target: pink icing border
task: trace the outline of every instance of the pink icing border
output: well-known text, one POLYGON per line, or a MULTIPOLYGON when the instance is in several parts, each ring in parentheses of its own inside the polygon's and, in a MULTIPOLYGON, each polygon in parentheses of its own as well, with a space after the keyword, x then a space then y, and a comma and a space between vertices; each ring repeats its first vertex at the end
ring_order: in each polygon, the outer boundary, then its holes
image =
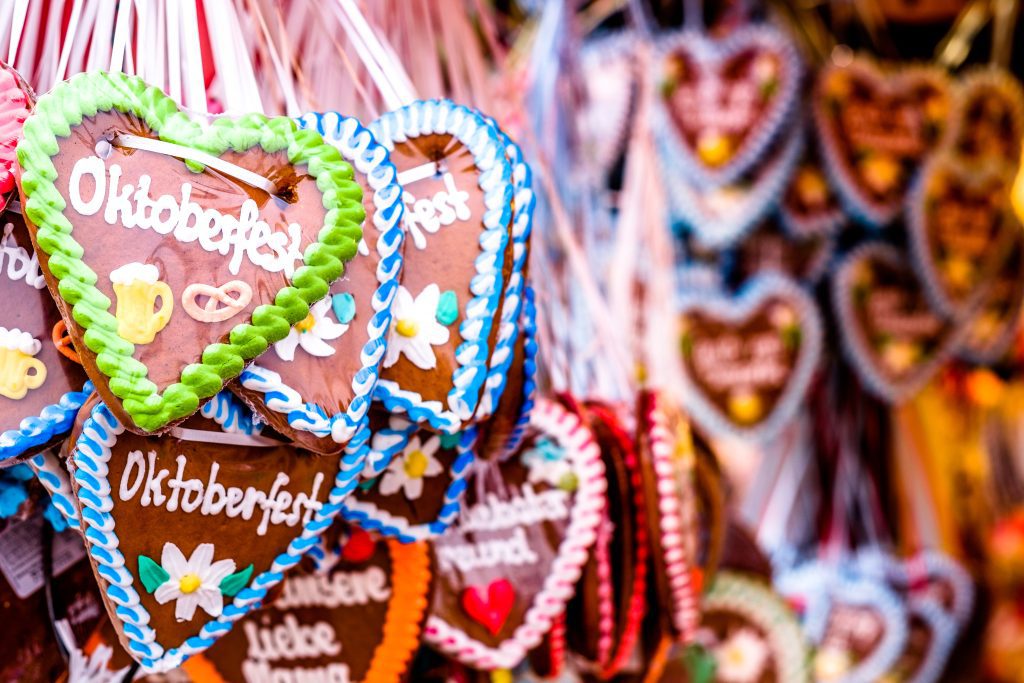
POLYGON ((15 187, 14 168, 17 162, 16 155, 16 147, 21 135, 23 124, 29 114, 29 98, 14 70, 4 63, 0 61, 0 195, 8 195, 15 187))
POLYGON ((665 415, 659 409, 659 397, 653 393, 649 395, 650 401, 647 415, 653 470, 656 477, 663 560, 673 603, 671 613, 673 624, 684 642, 692 642, 699 624, 699 603, 686 555, 683 524, 684 516, 677 493, 676 471, 673 462, 673 450, 674 438, 669 428, 665 415))
POLYGON ((566 534, 542 588, 511 637, 495 648, 488 647, 436 615, 430 615, 423 630, 426 642, 466 665, 485 670, 512 668, 524 659, 529 650, 538 645, 555 620, 564 613, 566 604, 575 592, 575 587, 595 539, 605 503, 606 479, 599 448, 593 435, 577 416, 550 400, 539 399, 530 418, 530 425, 556 440, 573 460, 578 477, 578 487, 566 534))

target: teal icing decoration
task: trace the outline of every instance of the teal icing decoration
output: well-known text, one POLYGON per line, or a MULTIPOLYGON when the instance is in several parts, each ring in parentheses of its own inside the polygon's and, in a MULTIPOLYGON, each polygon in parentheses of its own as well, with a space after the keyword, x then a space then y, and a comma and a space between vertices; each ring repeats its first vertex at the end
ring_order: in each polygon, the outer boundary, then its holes
POLYGON ((439 435, 440 439, 440 444, 443 449, 448 450, 454 449, 458 446, 461 436, 461 432, 453 434, 447 434, 443 433, 439 435))
POLYGON ((159 564, 147 556, 141 554, 138 559, 139 571, 139 576, 147 592, 151 594, 164 583, 170 579, 169 573, 159 564))
POLYGON ((251 563, 247 568, 241 571, 230 575, 224 578, 219 585, 220 590, 223 595, 229 597, 233 597, 247 585, 254 570, 254 567, 251 563))
POLYGON ((332 300, 332 308, 339 323, 344 324, 350 323, 354 317, 355 313, 355 300, 351 293, 347 292, 333 295, 332 300))
POLYGON ((446 326, 453 324, 458 319, 459 307, 457 296, 453 290, 448 290, 443 292, 439 300, 436 314, 436 318, 439 323, 446 326))
POLYGON ((63 514, 51 501, 47 506, 43 513, 43 517, 51 526, 55 533, 61 533, 69 528, 67 520, 63 514))

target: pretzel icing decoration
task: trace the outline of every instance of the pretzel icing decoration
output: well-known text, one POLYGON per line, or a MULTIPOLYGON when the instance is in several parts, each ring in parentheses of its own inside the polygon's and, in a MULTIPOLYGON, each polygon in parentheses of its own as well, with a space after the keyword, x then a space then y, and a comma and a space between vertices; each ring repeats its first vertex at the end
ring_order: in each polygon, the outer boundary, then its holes
POLYGON ((81 365, 81 360, 74 346, 68 333, 65 321, 61 318, 53 327, 51 333, 51 340, 59 353, 77 364, 81 365))
POLYGON ((232 280, 218 287, 201 283, 190 284, 182 293, 182 307, 195 320, 208 323, 217 322, 222 322, 229 319, 245 309, 252 299, 252 287, 247 283, 240 280, 232 280), (202 296, 208 297, 205 305, 200 306, 197 299, 202 296))

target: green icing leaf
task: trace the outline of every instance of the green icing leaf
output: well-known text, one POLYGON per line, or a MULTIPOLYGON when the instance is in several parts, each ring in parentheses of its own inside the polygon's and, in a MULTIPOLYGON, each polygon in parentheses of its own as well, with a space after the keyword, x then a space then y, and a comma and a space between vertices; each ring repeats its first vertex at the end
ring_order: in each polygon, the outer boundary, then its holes
POLYGON ((169 573, 159 564, 147 556, 141 554, 138 558, 139 572, 139 576, 147 592, 151 594, 161 585, 170 579, 169 573))
POLYGON ((251 563, 247 568, 241 571, 230 575, 224 578, 219 585, 220 590, 223 595, 229 597, 234 597, 249 581, 254 569, 251 563))
POLYGON ((715 679, 716 667, 717 669, 715 657, 701 646, 695 645, 688 647, 683 656, 686 668, 690 675, 690 680, 694 683, 712 683, 715 679))
POLYGON ((461 431, 460 433, 450 434, 439 434, 441 449, 450 450, 454 449, 458 446, 461 436, 461 431))
POLYGON ((439 323, 446 326, 450 325, 456 321, 459 313, 457 296, 453 290, 447 290, 441 294, 436 313, 436 318, 439 323))

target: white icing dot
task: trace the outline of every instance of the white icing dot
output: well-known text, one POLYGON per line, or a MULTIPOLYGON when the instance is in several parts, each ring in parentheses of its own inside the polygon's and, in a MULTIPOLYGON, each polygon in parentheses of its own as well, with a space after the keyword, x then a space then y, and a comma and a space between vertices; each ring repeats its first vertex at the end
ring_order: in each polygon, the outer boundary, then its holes
POLYGON ((30 334, 16 328, 8 329, 0 326, 0 347, 20 351, 26 355, 33 356, 37 354, 41 349, 41 343, 30 334))
POLYGON ((139 281, 149 284, 155 284, 159 278, 159 271, 156 265, 134 262, 123 265, 110 273, 110 279, 113 284, 128 284, 134 281, 139 281))

